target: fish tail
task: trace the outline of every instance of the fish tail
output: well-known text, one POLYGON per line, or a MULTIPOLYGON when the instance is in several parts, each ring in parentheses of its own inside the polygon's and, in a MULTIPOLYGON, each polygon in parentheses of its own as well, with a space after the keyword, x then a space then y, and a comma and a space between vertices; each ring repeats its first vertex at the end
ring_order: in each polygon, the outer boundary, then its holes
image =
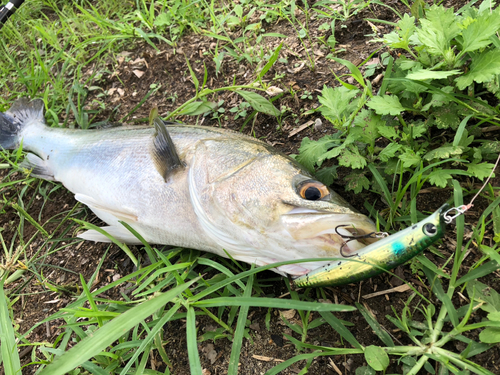
POLYGON ((45 124, 45 121, 43 113, 44 107, 44 101, 37 99, 31 101, 25 98, 22 98, 15 101, 9 110, 4 113, 0 112, 0 146, 4 149, 15 149, 20 146, 21 134, 26 127, 35 122, 45 124))

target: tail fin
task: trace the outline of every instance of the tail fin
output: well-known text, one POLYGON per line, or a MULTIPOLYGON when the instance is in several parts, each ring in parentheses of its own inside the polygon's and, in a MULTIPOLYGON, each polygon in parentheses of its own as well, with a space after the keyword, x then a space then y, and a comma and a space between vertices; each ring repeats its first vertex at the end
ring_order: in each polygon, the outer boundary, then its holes
POLYGON ((45 121, 43 113, 44 107, 44 103, 41 99, 37 99, 30 101, 24 97, 15 101, 9 110, 4 113, 0 112, 0 147, 7 149, 14 149, 18 147, 20 143, 20 133, 26 125, 34 121, 45 124, 45 121))

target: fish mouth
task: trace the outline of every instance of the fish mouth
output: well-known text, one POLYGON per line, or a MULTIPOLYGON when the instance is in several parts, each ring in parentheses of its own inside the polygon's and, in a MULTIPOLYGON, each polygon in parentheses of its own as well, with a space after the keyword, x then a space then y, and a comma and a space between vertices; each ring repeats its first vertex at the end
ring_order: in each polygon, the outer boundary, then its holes
POLYGON ((286 214, 281 216, 281 223, 285 229, 297 243, 297 245, 308 249, 308 257, 349 257, 354 255, 368 245, 377 241, 378 238, 369 237, 373 232, 377 232, 376 226, 369 218, 362 214, 353 212, 348 212, 336 213, 308 208, 296 207, 286 214))

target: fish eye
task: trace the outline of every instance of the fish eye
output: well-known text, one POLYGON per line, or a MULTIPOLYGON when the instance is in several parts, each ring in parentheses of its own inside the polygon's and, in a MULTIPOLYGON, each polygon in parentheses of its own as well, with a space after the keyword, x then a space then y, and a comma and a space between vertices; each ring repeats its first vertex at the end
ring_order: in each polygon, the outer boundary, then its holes
POLYGON ((297 187, 297 193, 304 199, 314 201, 322 199, 326 196, 330 194, 328 189, 325 185, 318 181, 311 180, 307 180, 300 183, 297 187))
POLYGON ((436 235, 437 233, 437 228, 434 224, 430 223, 428 223, 423 226, 423 231, 425 235, 432 237, 436 235))

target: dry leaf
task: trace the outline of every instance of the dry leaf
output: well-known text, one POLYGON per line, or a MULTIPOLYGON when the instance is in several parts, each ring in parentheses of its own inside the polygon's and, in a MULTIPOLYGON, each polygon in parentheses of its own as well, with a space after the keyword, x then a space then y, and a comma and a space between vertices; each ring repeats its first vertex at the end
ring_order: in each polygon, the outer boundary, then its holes
POLYGON ((139 78, 141 78, 145 73, 143 71, 137 70, 133 70, 133 73, 139 78))

